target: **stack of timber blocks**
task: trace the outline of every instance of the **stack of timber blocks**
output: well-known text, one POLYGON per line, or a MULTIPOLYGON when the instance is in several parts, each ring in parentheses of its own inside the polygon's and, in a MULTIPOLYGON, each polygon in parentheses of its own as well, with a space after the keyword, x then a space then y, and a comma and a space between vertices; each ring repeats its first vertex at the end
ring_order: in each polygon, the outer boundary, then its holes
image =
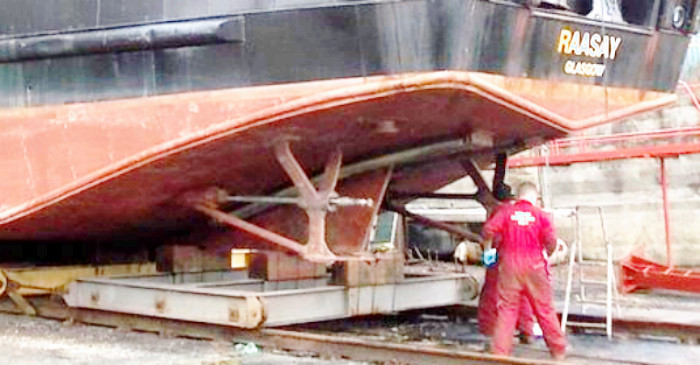
POLYGON ((206 248, 194 245, 168 245, 160 248, 157 254, 156 267, 159 272, 171 272, 175 273, 182 272, 198 272, 230 269, 230 259, 227 254, 222 254, 211 248, 206 248))
POLYGON ((249 270, 249 277, 269 281, 281 281, 303 279, 309 279, 323 277, 327 275, 327 269, 325 264, 315 263, 304 260, 297 256, 275 251, 257 251, 251 255, 249 270))
POLYGON ((341 285, 349 287, 372 286, 394 284, 401 282, 403 279, 403 257, 392 255, 385 258, 381 258, 375 261, 348 261, 337 263, 333 275, 332 281, 334 285, 341 285))

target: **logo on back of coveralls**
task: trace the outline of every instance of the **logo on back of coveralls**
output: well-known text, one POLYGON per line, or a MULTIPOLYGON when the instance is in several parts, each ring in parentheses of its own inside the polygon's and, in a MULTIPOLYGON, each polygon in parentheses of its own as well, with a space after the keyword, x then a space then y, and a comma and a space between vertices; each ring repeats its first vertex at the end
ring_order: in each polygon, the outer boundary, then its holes
POLYGON ((535 219, 530 212, 524 211, 516 211, 511 215, 510 219, 513 221, 517 222, 519 226, 527 226, 531 223, 535 222, 535 219))

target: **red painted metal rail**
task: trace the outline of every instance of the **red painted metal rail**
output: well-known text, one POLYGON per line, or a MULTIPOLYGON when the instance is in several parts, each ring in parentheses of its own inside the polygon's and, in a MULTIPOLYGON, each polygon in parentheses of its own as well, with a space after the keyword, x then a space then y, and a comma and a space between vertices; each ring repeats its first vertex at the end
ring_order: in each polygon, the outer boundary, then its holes
MULTIPOLYGON (((700 126, 663 129, 651 131, 621 133, 605 135, 583 136, 564 138, 551 141, 545 145, 548 153, 544 155, 515 157, 508 161, 508 167, 522 167, 552 165, 566 165, 574 163, 589 162, 635 158, 642 158, 655 157, 659 158, 670 157, 686 154, 700 153, 700 126), (609 149, 610 145, 616 148, 609 149)), ((700 89, 700 84, 689 84, 680 80, 677 89, 686 93, 695 107, 700 111, 700 101, 695 93, 695 89, 700 89)))
POLYGON ((555 140, 547 144, 548 155, 513 157, 508 162, 509 167, 514 168, 518 167, 567 165, 575 163, 590 162, 625 159, 631 158, 670 157, 687 154, 700 153, 700 127, 666 129, 648 132, 623 133, 599 136, 579 137, 574 137, 555 140))

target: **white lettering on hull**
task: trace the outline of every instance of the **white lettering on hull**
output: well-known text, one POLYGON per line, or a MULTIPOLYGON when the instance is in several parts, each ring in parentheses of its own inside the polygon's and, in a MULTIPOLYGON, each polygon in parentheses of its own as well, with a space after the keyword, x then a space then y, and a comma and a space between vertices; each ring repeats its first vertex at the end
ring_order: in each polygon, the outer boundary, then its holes
POLYGON ((580 62, 569 60, 567 60, 564 65, 564 72, 568 74, 577 76, 596 77, 602 77, 606 69, 606 65, 602 64, 584 62, 580 62))
POLYGON ((617 37, 595 33, 572 31, 568 29, 562 29, 560 33, 559 42, 557 48, 558 53, 570 55, 584 56, 594 58, 601 58, 614 60, 621 45, 622 39, 617 37))
MULTIPOLYGON (((568 29, 561 29, 557 46, 557 52, 561 54, 580 56, 597 59, 610 60, 615 60, 622 43, 622 38, 609 35, 602 35, 598 33, 594 33, 575 31, 568 29)), ((564 64, 564 72, 570 75, 590 77, 602 77, 606 69, 606 65, 601 63, 567 60, 564 64)))

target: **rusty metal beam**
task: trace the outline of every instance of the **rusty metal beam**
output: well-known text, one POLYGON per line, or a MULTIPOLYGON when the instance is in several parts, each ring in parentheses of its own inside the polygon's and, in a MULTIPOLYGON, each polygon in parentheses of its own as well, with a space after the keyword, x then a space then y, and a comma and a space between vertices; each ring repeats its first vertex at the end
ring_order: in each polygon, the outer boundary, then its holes
POLYGON ((302 256, 305 251, 304 245, 251 223, 245 221, 235 216, 207 206, 202 204, 194 205, 194 209, 213 218, 218 222, 225 224, 232 227, 237 228, 254 235, 267 241, 287 249, 302 256))
POLYGON ((319 196, 313 184, 309 179, 301 166, 292 153, 289 140, 277 142, 274 148, 275 155, 281 166, 292 181, 297 190, 303 199, 309 201, 319 196))
MULTIPOLYGON (((342 165, 342 154, 340 149, 334 150, 326 164, 323 176, 319 182, 318 192, 320 196, 325 197, 326 200, 330 199, 332 194, 334 193, 339 179, 342 165)), ((305 175, 303 177, 311 183, 311 180, 305 175)))
POLYGON ((492 192, 480 172, 478 168, 471 159, 463 159, 459 161, 463 167, 472 179, 477 187, 477 201, 480 203, 489 211, 499 204, 498 200, 494 197, 492 192))
POLYGON ((410 212, 403 207, 393 205, 390 203, 385 203, 385 208, 400 214, 405 217, 410 218, 421 224, 438 229, 448 232, 457 236, 477 242, 481 242, 481 237, 477 234, 469 230, 447 223, 438 221, 419 215, 410 212))

